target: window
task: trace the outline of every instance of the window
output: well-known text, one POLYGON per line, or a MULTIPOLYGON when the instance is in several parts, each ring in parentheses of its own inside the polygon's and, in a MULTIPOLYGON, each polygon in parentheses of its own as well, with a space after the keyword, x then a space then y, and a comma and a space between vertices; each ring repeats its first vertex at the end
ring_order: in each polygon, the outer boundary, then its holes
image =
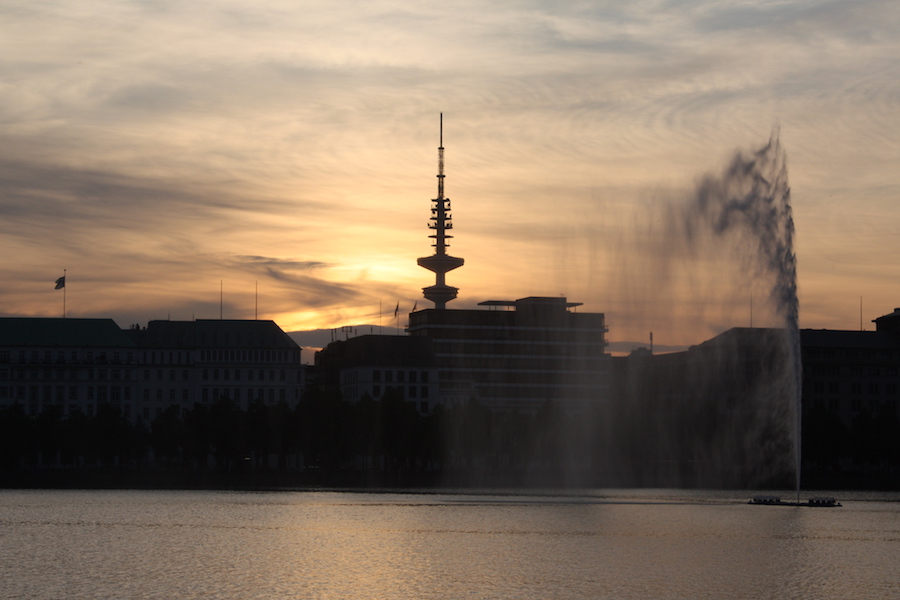
POLYGON ((374 370, 373 373, 373 382, 380 382, 381 380, 381 371, 379 370, 374 370))

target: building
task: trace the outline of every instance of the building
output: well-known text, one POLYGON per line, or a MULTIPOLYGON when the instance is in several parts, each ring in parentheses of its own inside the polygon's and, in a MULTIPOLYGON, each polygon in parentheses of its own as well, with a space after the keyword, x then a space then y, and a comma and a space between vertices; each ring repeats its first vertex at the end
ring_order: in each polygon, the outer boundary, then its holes
POLYGON ((562 402, 573 408, 604 400, 607 396, 608 364, 605 336, 607 331, 604 314, 578 313, 573 310, 581 304, 568 302, 565 298, 530 297, 512 301, 487 301, 479 304, 489 310, 448 310, 445 303, 457 297, 458 289, 446 284, 446 272, 463 266, 464 260, 447 254, 452 224, 449 199, 444 196, 444 152, 441 123, 441 138, 438 157, 438 194, 432 203, 429 227, 435 251, 432 256, 417 259, 419 265, 435 273, 435 284, 422 289, 424 297, 434 303, 434 308, 415 312, 410 315, 408 333, 413 336, 431 339, 438 376, 440 403, 449 404, 475 399, 493 408, 534 409, 549 401, 562 402))
POLYGON ((32 318, 2 318, 0 322, 0 407, 21 403, 29 414, 36 415, 55 405, 68 415, 78 410, 92 416, 99 405, 108 403, 118 407, 126 418, 151 420, 171 404, 188 409, 196 403, 210 403, 226 396, 244 408, 256 400, 272 404, 282 400, 294 406, 301 397, 305 382, 299 346, 271 321, 202 320, 185 322, 151 321, 146 328, 121 329, 110 319, 32 318))
MULTIPOLYGON (((654 355, 644 352, 613 359, 612 418, 617 424, 614 445, 623 450, 623 463, 649 478, 632 484, 679 485, 687 482, 708 485, 761 485, 774 480, 787 483, 796 471, 797 460, 802 460, 804 477, 821 485, 859 485, 851 478, 891 473, 900 463, 900 308, 875 320, 876 331, 799 330, 800 373, 794 371, 790 337, 783 329, 733 328, 684 352, 654 355), (802 451, 798 456, 796 445, 799 407, 802 451), (798 374, 801 382, 801 399, 797 399, 798 374)), ((871 485, 884 485, 870 478, 871 485)))
POLYGON ((825 411, 837 415, 846 426, 851 427, 855 418, 865 411, 871 415, 883 414, 886 410, 899 416, 900 384, 900 307, 892 313, 875 319, 876 331, 806 330, 801 330, 803 365, 804 412, 825 411))
POLYGON ((431 340, 421 337, 373 335, 365 335, 333 342, 315 355, 316 384, 325 391, 339 391, 345 400, 355 402, 366 396, 379 401, 386 393, 395 393, 407 401, 414 402, 419 413, 428 415, 440 400, 437 387, 438 380, 431 340))
POLYGON ((489 310, 463 310, 427 309, 410 314, 409 332, 412 337, 425 337, 431 340, 438 369, 439 392, 442 402, 450 404, 471 398, 493 408, 535 409, 549 401, 562 402, 573 408, 604 401, 608 396, 609 357, 606 351, 606 328, 604 315, 599 313, 579 313, 571 310, 580 305, 559 297, 531 297, 512 301, 488 301, 480 303, 489 310))
POLYGON ((92 415, 100 404, 109 403, 121 407, 125 415, 134 418, 137 412, 140 354, 137 343, 111 319, 1 318, 0 323, 0 408, 19 403, 34 417, 52 406, 58 406, 67 414, 79 410, 92 415))

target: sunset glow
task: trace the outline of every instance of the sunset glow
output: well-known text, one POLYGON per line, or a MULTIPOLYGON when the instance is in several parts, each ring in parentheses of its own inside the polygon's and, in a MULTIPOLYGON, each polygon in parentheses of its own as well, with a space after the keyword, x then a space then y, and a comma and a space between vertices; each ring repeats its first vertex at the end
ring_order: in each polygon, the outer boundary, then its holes
POLYGON ((900 304, 900 212, 895 208, 900 190, 900 37, 900 11, 895 2, 630 3, 624 4, 527 2, 411 4, 394 2, 338 3, 280 1, 194 3, 49 0, 39 3, 1 0, 0 76, 0 316, 62 316, 62 292, 52 285, 67 269, 67 317, 114 317, 121 327, 154 319, 272 318, 287 331, 379 324, 394 331, 394 309, 430 308, 420 289, 435 281, 415 260, 432 253, 426 225, 436 184, 439 113, 443 112, 447 195, 454 205, 451 253, 467 262, 446 277, 460 294, 447 308, 473 308, 482 300, 565 295, 584 311, 606 312, 611 341, 643 341, 652 330, 659 344, 696 344, 729 327, 766 323, 766 300, 728 254, 703 255, 660 273, 649 241, 666 205, 689 193, 701 175, 721 170, 737 149, 756 149, 777 129, 787 156, 797 243, 801 328, 856 329, 900 304))

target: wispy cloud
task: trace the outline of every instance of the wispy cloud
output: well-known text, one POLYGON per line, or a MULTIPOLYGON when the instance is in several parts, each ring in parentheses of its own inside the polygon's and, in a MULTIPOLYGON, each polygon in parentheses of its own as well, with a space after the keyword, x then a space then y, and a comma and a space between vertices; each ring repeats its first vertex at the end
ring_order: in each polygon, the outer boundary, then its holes
MULTIPOLYGON (((453 250, 468 261, 450 277, 461 289, 459 307, 490 297, 568 293, 630 328, 620 335, 642 336, 646 316, 614 303, 624 254, 661 199, 691 187, 698 174, 717 169, 736 147, 756 146, 780 123, 788 158, 798 232, 801 294, 819 297, 843 286, 873 297, 871 305, 894 302, 884 283, 900 275, 889 257, 898 254, 895 202, 900 186, 896 170, 900 147, 895 130, 900 92, 900 12, 887 0, 738 3, 648 0, 631 3, 453 2, 414 5, 386 0, 352 4, 288 1, 193 3, 91 0, 75 3, 52 0, 40 3, 5 2, 0 61, 0 251, 13 259, 0 264, 0 300, 7 314, 57 314, 57 297, 44 287, 64 267, 72 268, 72 310, 82 315, 122 314, 135 322, 160 314, 218 316, 220 281, 231 291, 232 313, 247 315, 257 281, 268 315, 301 330, 377 316, 377 299, 418 297, 431 275, 415 266, 415 258, 429 253, 425 220, 434 188, 437 112, 446 114, 447 184, 457 224, 453 250), (851 253, 854 248, 873 249, 872 239, 885 240, 878 252, 851 253)), ((819 300, 806 302, 810 326, 836 326, 835 311, 819 300)))

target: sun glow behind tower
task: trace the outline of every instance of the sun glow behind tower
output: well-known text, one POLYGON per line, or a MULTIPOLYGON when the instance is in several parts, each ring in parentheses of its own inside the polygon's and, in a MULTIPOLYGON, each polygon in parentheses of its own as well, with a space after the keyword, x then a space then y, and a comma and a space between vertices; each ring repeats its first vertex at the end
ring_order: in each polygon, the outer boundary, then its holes
POLYGON ((447 242, 452 236, 447 234, 448 230, 452 229, 452 218, 450 200, 444 196, 444 149, 442 139, 442 112, 440 118, 440 134, 438 170, 438 195, 433 201, 430 220, 428 227, 435 232, 428 237, 435 239, 433 246, 436 252, 431 256, 419 258, 417 264, 435 273, 436 278, 435 285, 423 288, 424 297, 433 302, 436 309, 446 309, 446 303, 457 297, 458 288, 447 285, 445 279, 446 273, 463 265, 464 259, 451 256, 446 253, 447 242))

